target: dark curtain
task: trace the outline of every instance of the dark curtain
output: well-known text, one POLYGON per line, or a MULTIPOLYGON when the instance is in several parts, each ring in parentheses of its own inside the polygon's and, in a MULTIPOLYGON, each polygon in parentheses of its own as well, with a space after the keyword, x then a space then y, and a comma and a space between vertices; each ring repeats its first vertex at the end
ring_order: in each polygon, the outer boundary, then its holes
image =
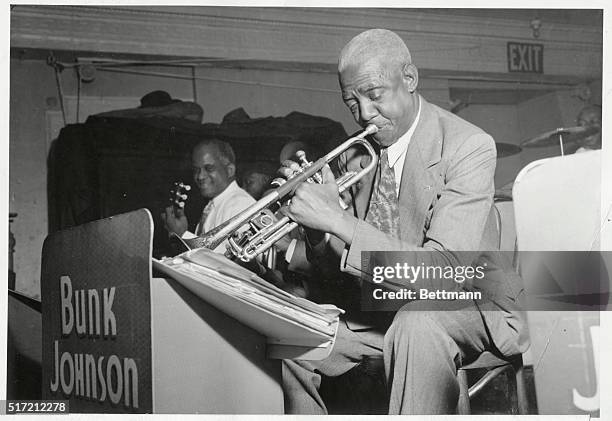
MULTIPOLYGON (((104 115, 92 116, 83 124, 68 125, 62 129, 58 138, 53 144, 48 161, 49 169, 49 232, 145 207, 151 211, 155 224, 154 249, 163 249, 167 243, 166 233, 161 224, 160 214, 166 205, 173 182, 182 181, 191 184, 190 153, 193 146, 201 139, 215 137, 230 143, 236 153, 238 173, 241 166, 264 161, 278 167, 278 157, 283 146, 290 141, 301 141, 322 154, 347 137, 341 124, 326 118, 293 112, 284 117, 270 117, 257 119, 243 118, 238 121, 229 119, 220 124, 200 124, 189 121, 164 117, 136 118, 109 117, 104 115)), ((186 205, 187 219, 195 225, 204 203, 202 198, 196 193, 190 195, 186 205)))

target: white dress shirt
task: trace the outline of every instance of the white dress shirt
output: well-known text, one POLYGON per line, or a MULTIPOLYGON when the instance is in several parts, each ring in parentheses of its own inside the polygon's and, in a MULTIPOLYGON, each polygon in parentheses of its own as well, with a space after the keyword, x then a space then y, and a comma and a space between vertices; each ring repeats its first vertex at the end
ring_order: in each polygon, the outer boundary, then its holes
MULTIPOLYGON (((236 181, 232 181, 223 192, 212 199, 212 209, 204 222, 204 227, 203 232, 205 233, 240 213, 256 201, 244 190, 237 185, 236 181)), ((223 241, 214 251, 220 253, 225 253, 227 246, 227 241, 223 241)), ((196 237, 194 233, 187 231, 181 237, 188 239, 196 237)), ((200 223, 195 229, 198 233, 200 223)))
POLYGON ((394 170, 396 194, 399 196, 400 185, 407 151, 408 147, 417 125, 420 117, 421 107, 421 99, 419 95, 419 104, 417 114, 415 119, 407 132, 403 135, 394 143, 387 148, 389 166, 394 170))

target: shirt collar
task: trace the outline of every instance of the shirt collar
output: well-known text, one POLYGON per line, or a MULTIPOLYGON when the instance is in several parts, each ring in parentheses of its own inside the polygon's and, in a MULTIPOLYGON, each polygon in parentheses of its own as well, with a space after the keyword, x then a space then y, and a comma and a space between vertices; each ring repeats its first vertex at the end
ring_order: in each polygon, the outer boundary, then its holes
POLYGON ((219 195, 216 196, 212 199, 213 205, 218 206, 225 200, 235 192, 239 189, 239 187, 234 179, 219 195))
POLYGON ((422 101, 419 95, 419 105, 417 114, 413 122, 408 131, 404 134, 394 143, 387 148, 389 166, 393 168, 396 163, 401 156, 406 152, 412 136, 413 135, 417 125, 420 117, 421 107, 422 101))

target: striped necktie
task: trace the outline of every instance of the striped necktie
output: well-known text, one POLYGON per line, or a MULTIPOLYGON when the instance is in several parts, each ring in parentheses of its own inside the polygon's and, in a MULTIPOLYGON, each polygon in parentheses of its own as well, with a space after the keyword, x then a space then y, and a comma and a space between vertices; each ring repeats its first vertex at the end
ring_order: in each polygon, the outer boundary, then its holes
POLYGON ((393 169, 389 166, 387 148, 381 150, 378 168, 375 179, 374 187, 366 216, 365 221, 376 228, 385 233, 393 236, 399 239, 399 218, 398 199, 396 191, 395 175, 393 169))
POLYGON ((214 206, 212 198, 204 208, 198 225, 197 228, 196 233, 197 237, 205 233, 204 227, 206 220, 212 211, 214 206))

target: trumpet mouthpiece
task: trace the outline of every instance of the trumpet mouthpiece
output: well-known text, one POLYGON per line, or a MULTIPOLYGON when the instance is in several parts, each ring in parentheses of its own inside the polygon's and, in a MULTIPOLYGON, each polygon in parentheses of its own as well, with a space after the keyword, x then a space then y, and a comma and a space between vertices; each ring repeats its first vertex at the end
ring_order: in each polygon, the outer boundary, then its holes
POLYGON ((367 126, 365 130, 365 135, 369 135, 377 133, 379 129, 378 128, 376 125, 372 124, 371 124, 367 126))

